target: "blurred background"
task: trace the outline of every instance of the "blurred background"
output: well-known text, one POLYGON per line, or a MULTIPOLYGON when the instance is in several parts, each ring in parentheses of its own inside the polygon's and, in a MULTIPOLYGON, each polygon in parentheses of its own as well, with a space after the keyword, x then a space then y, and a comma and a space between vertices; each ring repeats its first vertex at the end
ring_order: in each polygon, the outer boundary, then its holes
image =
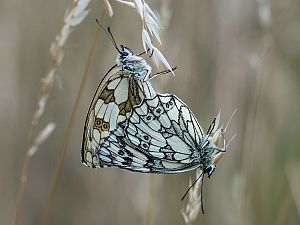
MULTIPOLYGON (((171 64, 178 67, 175 78, 170 75, 155 79, 155 86, 162 92, 176 93, 192 110, 205 131, 214 116, 221 110, 221 121, 226 123, 233 111, 238 108, 226 133, 227 138, 237 134, 228 151, 220 162, 214 175, 204 183, 204 200, 206 215, 199 214, 194 224, 263 224, 300 224, 300 125, 300 2, 295 0, 225 1, 207 0, 174 1, 168 0, 146 1, 160 16, 161 25, 162 51, 171 64)), ((107 36, 102 34, 99 38, 82 97, 71 136, 71 141, 65 158, 49 216, 49 224, 185 224, 180 211, 187 202, 179 200, 187 189, 189 177, 195 178, 195 171, 176 175, 155 175, 134 173, 114 168, 94 170, 81 165, 80 153, 84 122, 90 102, 101 78, 115 62, 116 52, 107 36)), ((28 137, 41 80, 45 76, 49 59, 49 48, 61 26, 65 10, 72 5, 72 1, 0 0, 0 66, 1 70, 0 95, 1 152, 0 163, 0 224, 10 224, 12 220, 22 161, 27 151, 28 137)), ((56 129, 30 160, 26 185, 24 191, 20 221, 22 225, 40 224, 42 212, 47 196, 55 166, 78 90, 93 38, 97 27, 95 20, 104 1, 92 1, 89 6, 91 10, 86 19, 75 28, 65 46, 64 60, 56 72, 57 78, 48 98, 48 102, 38 127, 38 131, 50 122, 56 123, 56 129)), ((136 52, 142 52, 141 31, 142 22, 135 10, 111 0, 114 13, 112 18, 106 17, 103 24, 111 27, 117 42, 129 47, 136 52)))

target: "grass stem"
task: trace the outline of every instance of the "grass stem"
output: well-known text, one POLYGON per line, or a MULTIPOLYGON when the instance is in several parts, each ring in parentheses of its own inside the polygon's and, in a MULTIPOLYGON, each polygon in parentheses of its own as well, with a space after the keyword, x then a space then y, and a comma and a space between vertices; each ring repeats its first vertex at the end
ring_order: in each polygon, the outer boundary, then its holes
MULTIPOLYGON (((76 117, 79 104, 88 75, 90 67, 94 54, 96 47, 97 41, 101 33, 101 29, 97 28, 91 48, 88 57, 80 84, 79 90, 77 94, 75 102, 70 118, 68 122, 67 128, 65 133, 63 145, 61 149, 57 160, 53 177, 51 183, 47 198, 42 214, 41 225, 46 225, 48 221, 49 213, 52 203, 53 198, 61 171, 64 160, 65 155, 68 148, 69 143, 74 123, 75 117, 76 117)), ((103 5, 99 14, 99 20, 101 24, 104 20, 105 12, 105 8, 103 5)))

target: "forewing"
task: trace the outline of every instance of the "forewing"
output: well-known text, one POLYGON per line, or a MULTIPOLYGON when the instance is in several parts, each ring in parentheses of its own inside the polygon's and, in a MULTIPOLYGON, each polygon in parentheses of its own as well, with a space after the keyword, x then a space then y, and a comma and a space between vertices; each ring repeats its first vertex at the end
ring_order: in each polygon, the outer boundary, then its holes
POLYGON ((101 162, 99 160, 96 151, 98 147, 106 136, 107 137, 112 131, 116 129, 118 123, 123 122, 130 114, 133 107, 141 103, 141 102, 145 97, 150 98, 155 94, 153 89, 149 81, 144 81, 133 78, 129 73, 124 71, 119 67, 113 67, 103 79, 97 89, 87 115, 83 137, 82 152, 82 162, 87 165, 93 167, 100 167, 101 162))

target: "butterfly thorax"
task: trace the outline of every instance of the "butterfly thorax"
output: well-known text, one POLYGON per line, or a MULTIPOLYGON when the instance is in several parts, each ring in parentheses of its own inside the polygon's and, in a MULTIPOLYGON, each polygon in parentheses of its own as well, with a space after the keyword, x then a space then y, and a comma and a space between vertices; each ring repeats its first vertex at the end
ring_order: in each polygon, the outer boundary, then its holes
POLYGON ((217 149, 217 148, 212 141, 211 137, 208 135, 206 136, 205 136, 201 142, 197 147, 198 151, 197 150, 199 161, 199 167, 203 172, 208 174, 209 178, 211 176, 215 169, 215 165, 213 165, 212 160, 217 153, 219 152, 217 149))
POLYGON ((122 46, 121 45, 121 50, 118 55, 116 61, 117 66, 121 66, 122 70, 128 71, 135 79, 143 79, 143 80, 148 78, 150 73, 151 73, 151 67, 146 61, 143 57, 138 56, 132 52, 129 48, 122 46))

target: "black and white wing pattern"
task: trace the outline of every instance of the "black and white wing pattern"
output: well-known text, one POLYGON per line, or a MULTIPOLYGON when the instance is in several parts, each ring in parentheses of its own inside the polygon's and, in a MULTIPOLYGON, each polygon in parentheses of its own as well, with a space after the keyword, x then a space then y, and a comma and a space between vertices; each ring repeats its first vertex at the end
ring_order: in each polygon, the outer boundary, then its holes
POLYGON ((117 64, 107 73, 99 85, 91 103, 86 118, 84 129, 81 156, 82 154, 82 162, 86 165, 92 167, 101 167, 97 152, 99 147, 104 138, 108 136, 111 132, 117 128, 117 124, 125 120, 130 114, 133 107, 139 105, 144 98, 152 98, 155 94, 150 82, 145 80, 151 71, 151 68, 142 57, 135 55, 132 51, 122 45, 116 61, 117 64))
POLYGON ((103 165, 111 166, 115 166, 126 169, 139 172, 162 173, 177 173, 191 170, 195 168, 206 169, 211 166, 211 160, 214 154, 218 152, 208 136, 204 132, 191 111, 177 96, 169 94, 157 94, 152 98, 144 99, 141 104, 133 108, 132 112, 128 119, 120 124, 117 129, 104 139, 97 152, 99 158, 103 165))

